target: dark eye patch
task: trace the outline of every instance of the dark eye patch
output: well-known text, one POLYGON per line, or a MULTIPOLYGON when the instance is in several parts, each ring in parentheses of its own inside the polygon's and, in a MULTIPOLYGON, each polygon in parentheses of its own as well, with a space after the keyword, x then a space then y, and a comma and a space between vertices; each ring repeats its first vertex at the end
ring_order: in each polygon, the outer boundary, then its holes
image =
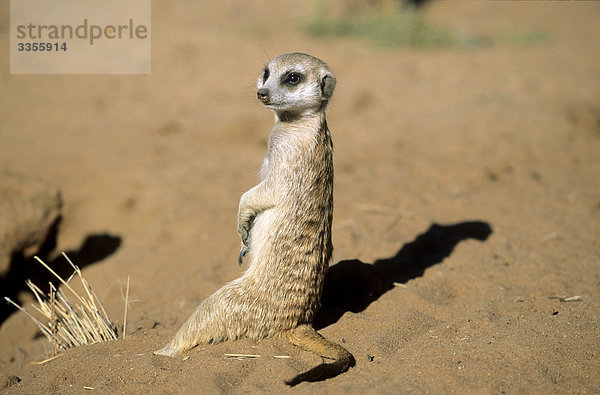
POLYGON ((263 83, 269 78, 270 74, 269 69, 267 68, 265 68, 263 74, 263 83))
POLYGON ((305 77, 303 74, 296 72, 292 71, 285 74, 282 78, 281 83, 286 85, 293 86, 297 85, 302 82, 304 81, 305 77))

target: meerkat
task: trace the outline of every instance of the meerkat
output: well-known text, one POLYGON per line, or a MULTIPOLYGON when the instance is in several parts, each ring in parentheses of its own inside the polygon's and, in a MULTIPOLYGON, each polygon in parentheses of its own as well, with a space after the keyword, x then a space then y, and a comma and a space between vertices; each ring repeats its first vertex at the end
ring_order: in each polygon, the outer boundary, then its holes
POLYGON ((292 53, 279 56, 270 61, 259 76, 257 83, 257 98, 266 107, 275 113, 275 123, 269 136, 267 153, 260 170, 260 183, 241 196, 238 214, 238 232, 241 237, 241 248, 238 263, 247 258, 248 268, 241 277, 227 284, 203 301, 167 346, 155 353, 173 357, 198 345, 225 341, 244 337, 255 339, 281 335, 294 345, 333 361, 324 363, 285 382, 290 386, 305 381, 318 381, 335 376, 346 371, 356 363, 353 357, 345 348, 324 338, 311 326, 319 306, 325 277, 332 255, 331 231, 333 211, 333 147, 330 132, 327 126, 325 110, 336 85, 336 78, 323 61, 306 54, 292 53))

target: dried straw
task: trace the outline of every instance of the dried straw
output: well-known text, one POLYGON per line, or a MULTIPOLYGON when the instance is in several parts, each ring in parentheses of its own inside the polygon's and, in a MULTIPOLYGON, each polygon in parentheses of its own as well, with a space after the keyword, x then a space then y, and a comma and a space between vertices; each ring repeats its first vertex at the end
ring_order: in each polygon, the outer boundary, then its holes
POLYGON ((33 315, 7 297, 5 299, 27 315, 48 339, 52 347, 52 356, 65 349, 72 347, 117 339, 116 328, 109 319, 100 301, 87 281, 83 277, 80 269, 63 253, 63 255, 72 267, 74 271, 73 275, 66 281, 37 256, 33 257, 63 284, 64 289, 57 289, 51 282, 49 294, 45 295, 38 287, 29 280, 26 282, 38 303, 31 306, 44 318, 38 319, 33 315), (85 292, 83 296, 79 294, 68 284, 76 274, 85 292), (76 300, 74 304, 70 302, 64 290, 68 290, 76 300))
POLYGON ((227 358, 245 359, 258 358, 260 357, 260 355, 252 354, 233 354, 227 353, 223 355, 227 358))
POLYGON ((126 336, 127 318, 128 306, 129 298, 130 280, 130 276, 128 276, 127 283, 126 295, 125 300, 124 316, 123 331, 123 338, 124 340, 126 336))

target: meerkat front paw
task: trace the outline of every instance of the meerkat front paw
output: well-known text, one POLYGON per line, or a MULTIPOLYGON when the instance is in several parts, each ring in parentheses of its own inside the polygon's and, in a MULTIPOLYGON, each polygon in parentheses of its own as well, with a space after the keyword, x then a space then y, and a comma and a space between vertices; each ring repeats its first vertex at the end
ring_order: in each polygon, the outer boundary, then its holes
POLYGON ((240 209, 238 215, 238 220, 237 218, 238 223, 237 232, 241 237, 243 242, 246 241, 249 235, 251 224, 253 218, 251 212, 246 212, 248 211, 240 209))
POLYGON ((240 265, 243 263, 243 259, 245 255, 249 252, 249 248, 243 241, 242 244, 240 251, 238 260, 238 264, 240 265))
POLYGON ((255 215, 238 215, 238 233, 241 237, 242 243, 247 246, 248 244, 248 240, 250 233, 255 217, 255 215))
POLYGON ((243 245, 247 246, 248 245, 248 241, 250 229, 250 225, 251 221, 249 220, 241 225, 239 231, 243 245))
POLYGON ((238 228, 238 232, 241 237, 241 247, 239 256, 238 260, 238 264, 241 265, 243 261, 243 257, 248 253, 249 249, 249 236, 250 230, 252 223, 253 218, 251 218, 247 221, 240 221, 238 228))

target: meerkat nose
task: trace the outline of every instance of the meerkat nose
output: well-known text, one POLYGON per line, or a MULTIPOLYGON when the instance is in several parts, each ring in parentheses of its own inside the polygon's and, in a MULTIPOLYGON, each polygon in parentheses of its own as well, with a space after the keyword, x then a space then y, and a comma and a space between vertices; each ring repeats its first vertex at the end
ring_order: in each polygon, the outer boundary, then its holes
POLYGON ((259 88, 257 92, 257 99, 263 102, 267 102, 269 99, 269 90, 265 88, 259 88))

